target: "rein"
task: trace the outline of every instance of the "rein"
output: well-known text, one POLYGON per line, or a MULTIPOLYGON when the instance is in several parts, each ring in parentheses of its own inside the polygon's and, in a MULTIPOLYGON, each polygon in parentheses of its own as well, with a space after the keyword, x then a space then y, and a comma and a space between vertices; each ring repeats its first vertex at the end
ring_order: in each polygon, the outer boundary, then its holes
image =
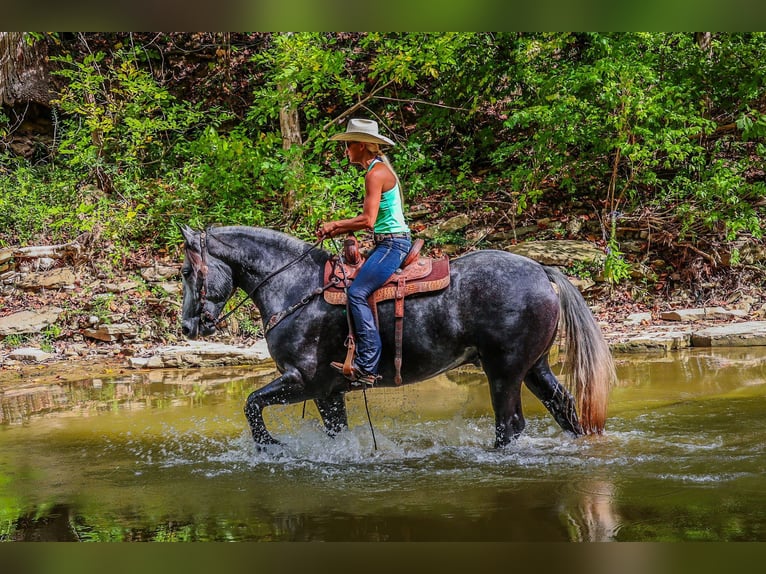
MULTIPOLYGON (((213 322, 216 328, 257 292, 265 283, 291 266, 302 260, 312 251, 321 245, 324 239, 319 239, 307 250, 302 254, 268 275, 263 279, 244 297, 229 311, 213 322)), ((266 333, 285 317, 309 302, 317 295, 321 293, 333 285, 335 283, 331 283, 323 287, 317 289, 305 297, 298 303, 272 317, 269 321, 265 328, 266 333)), ((207 271, 206 258, 207 248, 205 238, 207 232, 203 231, 200 236, 200 245, 202 253, 205 282, 200 296, 203 301, 206 294, 207 271)))

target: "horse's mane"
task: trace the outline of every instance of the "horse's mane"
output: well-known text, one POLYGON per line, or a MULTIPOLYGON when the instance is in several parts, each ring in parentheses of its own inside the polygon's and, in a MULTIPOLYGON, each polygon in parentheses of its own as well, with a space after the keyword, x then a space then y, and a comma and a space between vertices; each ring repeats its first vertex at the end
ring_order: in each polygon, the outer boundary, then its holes
MULTIPOLYGON (((271 245, 286 253, 300 255, 313 246, 311 244, 296 237, 280 231, 262 227, 240 226, 223 226, 219 227, 212 227, 207 230, 209 235, 225 244, 230 237, 246 237, 258 243, 262 243, 271 245)), ((330 254, 323 249, 319 248, 313 250, 312 257, 319 262, 324 261, 330 254)))

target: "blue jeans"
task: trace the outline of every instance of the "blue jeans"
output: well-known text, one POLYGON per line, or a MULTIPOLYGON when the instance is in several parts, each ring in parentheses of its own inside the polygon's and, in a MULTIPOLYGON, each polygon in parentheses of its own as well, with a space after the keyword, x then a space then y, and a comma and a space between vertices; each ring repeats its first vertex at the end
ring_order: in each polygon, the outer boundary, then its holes
POLYGON ((401 264, 411 247, 411 240, 404 238, 388 238, 377 243, 348 289, 347 294, 355 331, 356 348, 357 356, 355 361, 356 367, 368 373, 377 374, 381 355, 381 339, 368 300, 369 296, 387 280, 401 264))

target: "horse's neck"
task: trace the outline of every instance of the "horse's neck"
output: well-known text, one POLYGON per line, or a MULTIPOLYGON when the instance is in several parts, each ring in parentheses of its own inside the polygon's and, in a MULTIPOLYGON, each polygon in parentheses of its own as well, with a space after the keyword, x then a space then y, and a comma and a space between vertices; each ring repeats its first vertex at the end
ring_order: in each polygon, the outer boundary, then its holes
POLYGON ((262 314, 271 314, 280 311, 285 305, 294 303, 315 287, 314 283, 320 280, 320 266, 312 259, 311 254, 301 257, 311 248, 308 244, 290 236, 269 230, 249 228, 234 228, 234 230, 221 236, 221 242, 229 245, 229 249, 221 252, 221 259, 225 260, 233 270, 235 286, 251 295, 262 314))

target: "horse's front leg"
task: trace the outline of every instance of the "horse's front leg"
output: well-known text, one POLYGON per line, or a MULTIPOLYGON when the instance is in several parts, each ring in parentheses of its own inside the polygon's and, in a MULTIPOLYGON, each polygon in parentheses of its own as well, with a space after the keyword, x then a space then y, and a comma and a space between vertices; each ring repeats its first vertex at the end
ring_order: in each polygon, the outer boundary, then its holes
POLYGON ((345 403, 345 396, 343 392, 335 392, 328 397, 320 399, 316 397, 315 403, 325 426, 327 432, 330 436, 334 436, 349 427, 348 426, 347 413, 345 403))
POLYGON ((275 404, 291 404, 305 399, 305 388, 303 380, 299 372, 294 369, 288 369, 285 373, 270 383, 250 394, 245 405, 244 412, 249 424, 254 441, 258 444, 278 444, 279 442, 270 435, 265 426, 261 410, 267 406, 275 404))

